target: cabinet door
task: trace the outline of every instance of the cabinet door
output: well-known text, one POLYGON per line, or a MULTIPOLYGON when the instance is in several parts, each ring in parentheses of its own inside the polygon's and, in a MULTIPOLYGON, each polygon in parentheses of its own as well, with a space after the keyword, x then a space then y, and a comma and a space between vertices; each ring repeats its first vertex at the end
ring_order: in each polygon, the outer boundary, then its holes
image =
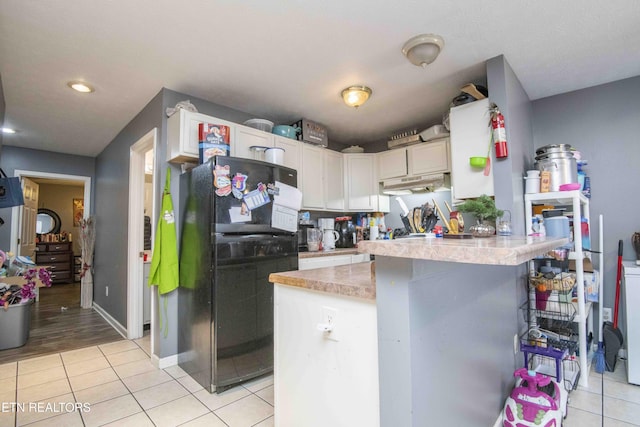
POLYGON ((490 119, 488 98, 452 108, 450 112, 451 175, 453 192, 452 197, 456 199, 473 198, 485 194, 490 196, 494 194, 493 179, 492 169, 489 176, 485 176, 482 168, 470 167, 469 158, 476 156, 485 157, 490 147, 490 129, 488 125, 490 119))
POLYGON ((300 171, 301 155, 301 147, 302 143, 296 140, 289 138, 282 137, 274 134, 274 146, 284 149, 283 164, 284 166, 300 171))
POLYGON ((378 174, 378 179, 381 180, 392 178, 405 176, 408 172, 407 167, 407 148, 400 148, 382 152, 377 154, 378 174))
POLYGON ((301 189, 303 193, 303 209, 324 209, 324 202, 325 198, 324 193, 324 149, 306 144, 302 145, 302 160, 299 178, 301 182, 301 189))
POLYGON ((210 123, 228 126, 230 131, 230 137, 231 149, 233 151, 234 131, 237 124, 199 113, 194 113, 181 109, 167 120, 167 136, 168 142, 167 161, 176 163, 189 162, 197 162, 199 158, 199 139, 198 132, 200 123, 210 123))
POLYGON ((375 190, 377 186, 374 163, 375 159, 375 155, 371 154, 345 154, 346 170, 345 178, 346 186, 347 210, 357 210, 372 211, 375 209, 374 196, 377 196, 377 191, 375 190))
POLYGON ((414 175, 447 172, 450 170, 449 154, 449 140, 448 139, 439 140, 427 143, 412 146, 408 148, 409 169, 409 173, 414 175))
POLYGON ((324 149, 324 167, 325 189, 325 205, 326 209, 339 211, 344 210, 344 174, 343 157, 342 153, 324 149))
POLYGON ((236 125, 235 138, 231 143, 231 155, 235 157, 260 160, 264 161, 264 150, 253 150, 249 148, 253 146, 266 147, 274 147, 274 135, 260 130, 240 125, 236 125))

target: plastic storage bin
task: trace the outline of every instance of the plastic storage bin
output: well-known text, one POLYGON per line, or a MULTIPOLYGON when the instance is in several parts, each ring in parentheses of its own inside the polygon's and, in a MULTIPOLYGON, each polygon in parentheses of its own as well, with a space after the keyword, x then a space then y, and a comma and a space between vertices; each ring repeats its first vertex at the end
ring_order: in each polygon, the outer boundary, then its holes
POLYGON ((29 335, 31 314, 30 316, 32 301, 24 304, 9 305, 7 309, 0 308, 0 350, 3 350, 23 346, 28 339, 29 335))

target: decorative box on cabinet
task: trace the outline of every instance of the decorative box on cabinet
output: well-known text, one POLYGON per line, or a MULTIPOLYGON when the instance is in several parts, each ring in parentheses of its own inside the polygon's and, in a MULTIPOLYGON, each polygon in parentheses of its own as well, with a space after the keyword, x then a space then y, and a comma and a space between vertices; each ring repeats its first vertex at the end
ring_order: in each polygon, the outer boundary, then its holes
POLYGON ((37 243, 36 264, 42 266, 47 266, 51 274, 52 284, 65 283, 69 283, 73 282, 74 270, 74 259, 71 242, 66 242, 62 243, 37 243))

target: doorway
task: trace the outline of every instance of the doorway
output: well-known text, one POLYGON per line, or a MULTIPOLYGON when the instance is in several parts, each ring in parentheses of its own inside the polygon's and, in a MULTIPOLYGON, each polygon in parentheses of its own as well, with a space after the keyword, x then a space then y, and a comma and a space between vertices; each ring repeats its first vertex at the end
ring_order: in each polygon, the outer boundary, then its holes
POLYGON ((129 206, 128 229, 129 240, 128 249, 127 290, 127 339, 137 339, 144 335, 145 323, 149 325, 152 355, 158 353, 155 348, 154 326, 156 322, 157 295, 149 288, 146 281, 150 265, 156 214, 155 210, 156 196, 157 174, 155 170, 157 147, 157 128, 154 128, 130 147, 129 190, 129 206))
MULTIPOLYGON (((81 218, 88 218, 90 209, 91 199, 91 177, 33 171, 21 170, 15 170, 14 175, 22 179, 27 182, 32 182, 36 183, 38 187, 45 185, 58 186, 81 187, 84 189, 80 192, 84 204, 87 208, 82 211, 81 218)), ((11 251, 17 255, 33 255, 20 253, 24 248, 21 243, 27 239, 35 239, 36 235, 31 232, 35 230, 35 219, 32 213, 26 214, 24 206, 17 206, 12 208, 11 235, 11 251), (28 218, 29 223, 26 222, 28 218)), ((38 188, 35 202, 39 208, 46 206, 41 206, 37 199, 42 200, 43 196, 42 190, 38 188)), ((67 209, 72 213, 73 207, 73 197, 69 197, 68 206, 56 210, 67 209)), ((67 228, 72 230, 73 224, 73 217, 68 220, 67 228)), ((79 233, 76 233, 76 240, 75 244, 79 243, 79 233)), ((29 192, 33 194, 33 189, 29 192)))

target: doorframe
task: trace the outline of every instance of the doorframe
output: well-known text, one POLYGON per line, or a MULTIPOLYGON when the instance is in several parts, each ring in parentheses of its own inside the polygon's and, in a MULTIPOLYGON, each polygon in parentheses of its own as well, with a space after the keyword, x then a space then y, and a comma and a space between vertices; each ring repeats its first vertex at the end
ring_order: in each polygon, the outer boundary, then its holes
MULTIPOLYGON (((14 172, 15 177, 58 179, 62 179, 74 181, 82 181, 84 184, 84 203, 85 207, 83 215, 83 218, 87 219, 90 215, 91 199, 91 177, 85 176, 54 173, 16 169, 14 172)), ((18 240, 19 232, 22 228, 22 206, 17 206, 12 208, 11 235, 10 251, 17 255, 19 247, 17 242, 18 240)))
MULTIPOLYGON (((152 199, 151 225, 152 231, 152 247, 153 249, 156 211, 157 158, 158 146, 158 130, 157 126, 143 136, 130 147, 129 178, 128 239, 127 300, 127 339, 136 339, 143 336, 143 289, 144 265, 140 260, 140 255, 144 250, 144 215, 145 153, 153 148, 153 158, 154 172, 152 176, 152 186, 153 190, 152 199)), ((152 354, 154 347, 154 328, 156 316, 155 292, 151 292, 151 322, 150 345, 152 354)))

